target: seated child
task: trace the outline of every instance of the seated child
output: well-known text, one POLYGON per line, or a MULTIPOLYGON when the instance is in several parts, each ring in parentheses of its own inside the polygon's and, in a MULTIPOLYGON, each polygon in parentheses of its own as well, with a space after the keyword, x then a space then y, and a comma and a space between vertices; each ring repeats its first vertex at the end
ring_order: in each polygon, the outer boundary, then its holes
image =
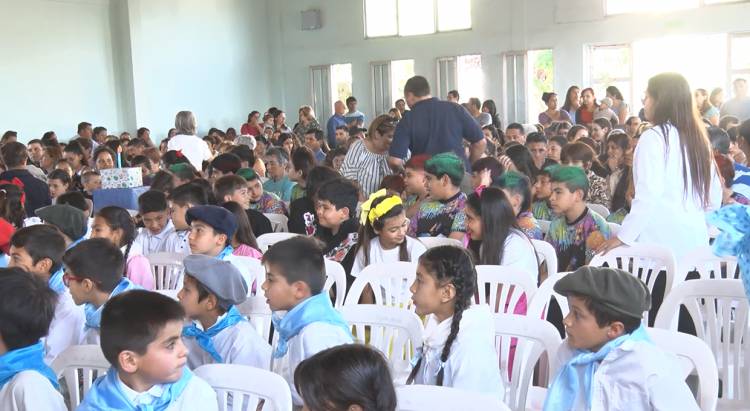
POLYGON ((95 170, 88 170, 83 172, 81 176, 81 180, 83 187, 83 193, 86 199, 93 199, 93 191, 98 190, 102 188, 101 181, 101 177, 99 172, 95 170))
POLYGON ((499 177, 493 180, 493 186, 501 188, 510 202, 515 212, 518 226, 529 238, 540 240, 543 238, 543 233, 538 222, 531 212, 531 184, 529 178, 525 175, 516 171, 507 171, 499 177))
POLYGON ((388 362, 380 352, 362 344, 347 344, 326 349, 301 362, 294 373, 294 380, 296 389, 308 410, 324 410, 328 409, 345 410, 365 410, 396 411, 397 399, 388 362), (337 381, 330 385, 329 381, 337 381))
POLYGON ((219 363, 247 365, 268 370, 270 365, 271 348, 236 307, 247 299, 248 286, 238 269, 229 262, 201 255, 189 255, 184 260, 185 273, 183 287, 178 294, 178 299, 191 323, 183 328, 184 343, 188 350, 188 365, 192 370, 204 364, 219 363))
POLYGON ((49 193, 52 200, 53 204, 55 204, 55 200, 61 195, 68 191, 71 187, 72 181, 69 174, 62 170, 53 170, 47 177, 47 183, 49 187, 49 193))
POLYGON ((276 195, 270 192, 265 192, 259 176, 251 169, 244 169, 247 173, 241 174, 247 182, 247 188, 249 200, 249 208, 265 214, 287 214, 287 208, 284 202, 276 195))
POLYGON ((362 204, 356 256, 350 273, 355 276, 367 266, 374 263, 404 261, 416 261, 426 250, 425 246, 419 241, 406 235, 410 220, 405 216, 403 203, 398 195, 388 195, 384 189, 370 195, 369 200, 362 204))
POLYGON ((66 204, 74 207, 84 212, 84 219, 86 223, 86 232, 82 238, 82 239, 86 239, 90 238, 91 231, 93 224, 93 218, 92 214, 93 204, 92 200, 86 198, 82 192, 78 191, 70 191, 59 195, 56 201, 56 205, 61 205, 66 204))
POLYGON ((177 301, 158 293, 141 290, 134 290, 113 297, 107 304, 101 316, 101 349, 111 366, 106 375, 97 378, 79 406, 78 411, 123 410, 195 410, 218 411, 217 395, 212 387, 191 372, 186 366, 188 352, 181 338, 185 312, 177 301))
POLYGON ((281 198, 281 200, 287 203, 291 202, 292 191, 295 183, 291 181, 287 175, 287 169, 289 161, 288 156, 284 150, 280 148, 271 148, 265 154, 266 173, 268 180, 262 184, 264 191, 272 193, 281 198))
POLYGON ((675 356, 666 353, 652 343, 641 321, 644 311, 649 309, 651 300, 647 287, 633 275, 618 269, 585 266, 559 280, 554 287, 555 291, 567 297, 570 311, 563 321, 567 337, 558 351, 557 359, 561 367, 547 392, 544 411, 579 409, 602 410, 616 409, 645 410, 671 409, 676 410, 699 410, 696 402, 686 383, 678 377, 680 366, 675 356))
POLYGON ((101 314, 104 305, 111 298, 130 289, 139 288, 123 275, 124 269, 124 258, 118 247, 114 246, 109 240, 102 238, 95 238, 84 241, 65 252, 62 259, 66 269, 62 279, 68 288, 76 305, 83 305, 85 313, 85 324, 83 333, 79 344, 98 344, 101 314))
POLYGON ((41 340, 47 333, 54 315, 56 295, 42 280, 31 275, 19 268, 0 269, 0 324, 0 409, 10 411, 38 410, 43 411, 67 411, 63 396, 57 391, 58 383, 55 373, 44 362, 44 346, 41 340))
POLYGON ((582 168, 570 166, 559 166, 550 168, 551 183, 552 193, 550 197, 550 204, 553 212, 556 216, 551 223, 545 240, 554 247, 558 257, 558 272, 573 271, 589 262, 594 255, 597 248, 610 237, 610 230, 606 221, 597 213, 590 211, 586 205, 589 183, 585 173, 582 168))
POLYGON ((611 122, 611 124, 617 125, 619 121, 617 114, 611 109, 613 102, 611 98, 607 97, 601 99, 598 107, 594 110, 593 117, 594 120, 601 119, 605 119, 611 122))
POLYGON ((460 186, 464 176, 464 162, 453 153, 442 153, 434 156, 425 162, 425 176, 426 186, 429 198, 423 202, 411 221, 408 234, 415 237, 449 237, 462 241, 466 230, 464 207, 466 199, 466 195, 460 191, 460 186))
POLYGON ((167 200, 165 192, 157 191, 152 189, 138 196, 139 213, 143 221, 144 229, 140 231, 133 244, 131 250, 139 254, 147 256, 154 253, 165 251, 165 246, 167 238, 171 235, 174 230, 174 226, 170 218, 167 200))
POLYGON ((592 165, 596 162, 598 165, 598 160, 596 160, 594 151, 591 147, 584 143, 577 142, 566 145, 561 152, 561 156, 562 164, 568 166, 575 166, 584 170, 589 183, 589 193, 587 201, 591 203, 603 205, 608 208, 610 207, 610 198, 607 189, 607 183, 605 179, 595 174, 592 170, 592 165))
POLYGON ((419 154, 410 158, 405 164, 405 172, 404 176, 405 188, 405 192, 406 196, 404 200, 405 213, 407 218, 413 218, 426 198, 428 194, 425 184, 425 180, 424 163, 431 157, 426 154, 419 154))
POLYGON ((264 254, 263 261, 266 271, 266 278, 261 287, 273 313, 272 321, 279 338, 273 353, 273 371, 282 376, 288 383, 291 389, 294 405, 302 406, 302 401, 294 386, 294 374, 298 364, 302 361, 327 348, 354 342, 349 326, 333 307, 328 293, 323 291, 326 276, 322 251, 314 239, 300 236, 277 243, 264 254))
POLYGON ((414 383, 459 388, 503 398, 505 391, 497 361, 487 359, 497 359, 495 347, 494 320, 489 306, 482 304, 473 304, 476 287, 476 272, 470 256, 466 250, 451 246, 442 246, 429 249, 420 257, 415 280, 410 289, 418 316, 428 316, 424 334, 424 344, 416 351, 414 365, 406 384, 414 383), (459 321, 455 327, 453 321, 459 321))
POLYGON ((241 205, 245 210, 254 233, 259 236, 263 234, 273 232, 271 224, 268 218, 260 211, 250 208, 250 200, 247 185, 247 181, 242 177, 238 175, 232 176, 225 176, 216 181, 214 185, 215 198, 217 203, 222 204, 229 201, 234 201, 241 205))
POLYGON ((49 225, 36 225, 19 229, 11 239, 10 257, 9 267, 18 267, 47 282, 49 286, 57 295, 53 317, 45 342, 45 361, 49 364, 62 352, 70 346, 78 344, 82 337, 85 318, 83 307, 76 305, 68 289, 63 283, 63 274, 62 257, 65 251, 65 239, 58 229, 49 225))
POLYGON ((475 189, 480 186, 489 187, 493 179, 501 175, 504 171, 504 167, 496 157, 484 157, 475 161, 472 165, 472 188, 475 189))
POLYGON ((67 204, 58 204, 49 206, 36 210, 36 215, 48 224, 58 228, 65 238, 66 249, 70 249, 83 240, 87 230, 87 219, 83 211, 77 208, 67 204))
MULTIPOLYGON (((314 236, 318 229, 318 223, 315 211, 316 206, 314 199, 314 195, 322 184, 330 180, 341 178, 340 174, 332 168, 325 166, 317 166, 309 171, 306 184, 305 183, 304 195, 292 201, 289 208, 289 217, 288 226, 289 232, 310 236, 314 236)), ((300 186, 298 184, 295 188, 300 186)))
POLYGON ((241 160, 237 155, 230 153, 224 153, 216 156, 209 164, 207 172, 209 181, 214 181, 224 176, 236 174, 241 167, 242 167, 241 160))
MULTIPOLYGON (((343 178, 339 178, 323 183, 317 191, 316 198, 316 211, 319 227, 314 236, 326 244, 323 252, 326 258, 336 261, 341 263, 347 273, 351 272, 356 251, 355 249, 358 239, 359 222, 356 215, 359 190, 351 181, 343 178)), ((346 282, 350 285, 354 278, 349 274, 346 282)))
POLYGON ((136 237, 136 227, 129 212, 124 208, 113 206, 108 206, 100 209, 95 215, 91 238, 106 238, 121 250, 123 254, 125 262, 125 276, 135 284, 148 290, 154 290, 154 278, 148 258, 140 254, 137 254, 137 250, 132 250, 132 245, 136 237))
POLYGON ((549 198, 551 194, 550 172, 547 169, 540 171, 533 186, 534 195, 533 196, 534 200, 531 207, 532 214, 535 219, 549 221, 554 217, 549 206, 549 198))
POLYGON ((234 249, 232 254, 238 256, 242 256, 254 258, 260 260, 262 256, 258 246, 256 238, 244 209, 236 202, 231 201, 223 204, 222 207, 228 210, 234 214, 238 224, 237 229, 231 240, 231 244, 234 249))
POLYGON ((177 187, 170 192, 167 198, 169 203, 171 218, 175 230, 170 234, 165 243, 164 251, 182 254, 190 254, 189 240, 190 226, 186 221, 186 213, 188 209, 194 206, 208 204, 208 197, 206 192, 200 185, 193 183, 188 183, 177 187))

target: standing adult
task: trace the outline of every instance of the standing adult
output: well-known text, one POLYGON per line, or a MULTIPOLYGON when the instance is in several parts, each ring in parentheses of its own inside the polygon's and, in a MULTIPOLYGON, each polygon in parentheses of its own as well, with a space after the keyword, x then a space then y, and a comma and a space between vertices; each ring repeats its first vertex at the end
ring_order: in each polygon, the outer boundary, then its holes
POLYGON ((475 97, 469 99, 467 107, 471 115, 480 127, 492 124, 492 118, 490 114, 486 112, 481 111, 481 103, 479 99, 475 97))
POLYGON ((594 118, 594 112, 598 109, 599 105, 596 100, 593 88, 586 88, 581 92, 582 99, 582 103, 577 110, 575 118, 577 124, 581 124, 589 127, 592 125, 594 118))
POLYGON ((675 73, 664 73, 650 78, 644 101, 645 116, 654 126, 643 133, 634 153, 633 170, 635 193, 630 212, 625 218, 619 233, 601 245, 597 251, 605 253, 624 244, 631 245, 637 243, 659 244, 668 247, 678 259, 697 247, 708 245, 709 238, 704 213, 711 208, 717 208, 721 205, 722 189, 718 175, 713 165, 711 147, 704 127, 694 103, 688 83, 683 76, 675 73))
POLYGON ((695 103, 698 110, 703 119, 708 121, 714 126, 718 126, 719 122, 719 109, 713 106, 710 101, 708 94, 706 90, 701 88, 697 88, 694 93, 695 103))
POLYGON ((394 168, 403 168, 404 161, 410 149, 412 156, 419 154, 428 154, 432 155, 445 152, 452 152, 466 161, 463 140, 469 142, 470 162, 481 158, 485 150, 486 144, 482 130, 467 111, 461 106, 457 104, 440 100, 431 96, 429 83, 423 76, 414 76, 407 81, 404 88, 405 100, 410 108, 396 127, 393 142, 389 150, 390 154, 389 163, 394 168))
POLYGON ((629 115, 629 107, 625 102, 622 94, 619 89, 615 86, 608 86, 606 89, 606 97, 609 97, 613 103, 610 107, 611 110, 614 111, 618 118, 618 124, 624 124, 626 120, 629 115))
POLYGON ((92 150, 98 147, 99 144, 93 140, 93 131, 92 124, 87 122, 80 122, 77 127, 77 135, 72 139, 78 139, 78 138, 87 140, 92 142, 92 150))
POLYGON ((388 163, 388 152, 393 139, 395 128, 395 122, 389 115, 382 115, 375 118, 370 125, 367 139, 355 141, 348 150, 341 167, 341 173, 344 177, 357 181, 360 185, 365 197, 377 191, 384 177, 392 173, 388 163))
POLYGON ((0 154, 8 170, 0 174, 0 180, 4 180, 20 186, 24 192, 26 197, 25 204, 26 213, 28 217, 33 217, 37 209, 51 204, 51 200, 48 185, 43 181, 33 176, 26 168, 28 157, 27 149, 21 142, 9 142, 0 148, 0 154), (20 180, 20 184, 16 184, 20 180))
POLYGON ((350 127, 352 126, 363 127, 365 120, 364 114, 357 110, 358 100, 353 96, 349 96, 346 100, 346 105, 348 109, 344 116, 347 123, 350 127))
POLYGON ((334 114, 328 119, 326 127, 328 143, 331 148, 337 147, 336 131, 339 127, 344 126, 348 126, 344 115, 346 108, 342 101, 339 100, 334 103, 334 114))
POLYGON ((212 155, 211 151, 206 142, 196 135, 197 129, 197 121, 194 115, 191 111, 181 111, 176 114, 175 121, 176 135, 170 139, 167 146, 168 150, 179 150, 186 157, 196 170, 202 170, 202 163, 211 159, 212 155))
POLYGON ((733 81, 734 97, 722 105, 720 111, 722 116, 730 115, 738 118, 741 122, 750 119, 750 97, 748 97, 748 90, 747 81, 743 78, 738 78, 733 81))
POLYGON ((307 105, 300 107, 298 113, 299 119, 298 123, 294 126, 294 132, 300 139, 304 139, 305 134, 309 133, 310 131, 317 130, 321 128, 315 116, 315 114, 311 106, 307 105))
POLYGON ((492 120, 492 125, 498 130, 502 130, 502 123, 499 116, 495 102, 491 99, 487 99, 482 104, 482 112, 487 113, 491 116, 492 120))
POLYGON ((542 95, 542 99, 548 109, 538 115, 538 121, 545 129, 551 126, 553 122, 564 121, 573 122, 567 111, 562 110, 558 110, 558 101, 557 94, 553 92, 544 92, 542 95))
POLYGON ((576 113, 580 105, 580 88, 574 85, 569 87, 566 93, 565 101, 561 109, 562 110, 568 113, 568 114, 571 119, 571 123, 576 124, 576 113))

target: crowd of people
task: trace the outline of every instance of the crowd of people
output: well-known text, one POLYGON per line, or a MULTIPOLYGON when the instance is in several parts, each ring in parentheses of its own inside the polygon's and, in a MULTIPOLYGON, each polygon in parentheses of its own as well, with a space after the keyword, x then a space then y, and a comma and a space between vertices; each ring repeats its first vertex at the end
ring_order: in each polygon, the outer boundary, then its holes
MULTIPOLYGON (((401 261, 417 262, 416 281, 409 286, 417 314, 426 319, 425 344, 416 351, 407 383, 456 387, 503 398, 505 379, 494 358, 492 309, 475 303, 477 264, 506 266, 540 284, 547 277, 532 240, 546 241, 556 250, 559 271, 573 272, 555 285, 555 290, 568 297, 572 313, 563 319, 569 351, 549 389, 545 410, 599 408, 612 388, 596 375, 618 380, 617 361, 644 368, 650 379, 631 382, 643 402, 632 409, 654 409, 667 400, 683 409, 698 409, 686 384, 667 372, 674 363, 647 341, 640 317, 652 299, 638 279, 620 270, 587 266, 593 257, 624 245, 656 243, 669 248, 678 259, 710 240, 704 213, 731 204, 750 203, 750 100, 745 79, 734 80, 734 97, 724 103, 721 90, 691 89, 681 74, 665 73, 650 79, 640 112, 635 115, 614 85, 598 101, 592 88, 569 87, 563 99, 550 90, 541 97, 547 107, 536 124, 502 123, 495 101, 472 98, 462 105, 458 90, 450 91, 447 101, 434 97, 424 76, 410 78, 394 108, 368 122, 355 97, 335 102, 332 118, 318 120, 311 106, 300 106, 295 124, 277 107, 251 112, 239 129, 211 129, 201 138, 195 113, 186 110, 175 114, 175 127, 156 143, 147 127, 113 136, 108 129, 81 122, 74 137, 62 142, 52 130, 32 140, 8 130, 0 141, 0 266, 0 350, 0 409, 66 410, 48 365, 69 346, 98 343, 113 368, 92 386, 79 409, 217 409, 215 392, 190 371, 207 363, 232 363, 273 370, 288 382, 295 405, 312 409, 395 410, 396 400, 388 364, 381 354, 354 342, 355 337, 325 291, 325 258, 341 263, 347 275, 347 290, 361 271, 371 264, 401 261), (148 190, 138 197, 138 210, 95 204, 104 169, 139 167, 148 190), (184 254, 184 276, 176 301, 156 292, 148 255, 161 252, 184 254), (266 294, 278 339, 271 346, 237 309, 251 291, 266 294), (274 214, 286 216, 289 231, 300 235, 261 251, 256 238, 273 231, 274 214), (255 282, 238 259, 259 259, 268 273, 263 283, 255 282), (419 237, 448 237, 464 247, 425 248, 419 237), (618 348, 625 343, 641 357, 654 360, 640 365, 618 348), (596 370, 593 361, 606 357, 615 362, 596 370), (578 372, 595 376, 579 382, 578 372)), ((511 312, 526 315, 525 299, 511 312)), ((369 289, 359 302, 372 303, 374 297, 369 289)))

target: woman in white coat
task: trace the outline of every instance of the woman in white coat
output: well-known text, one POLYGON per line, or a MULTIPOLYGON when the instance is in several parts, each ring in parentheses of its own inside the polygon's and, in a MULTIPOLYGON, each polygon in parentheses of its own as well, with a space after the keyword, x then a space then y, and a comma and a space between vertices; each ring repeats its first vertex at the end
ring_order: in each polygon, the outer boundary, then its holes
POLYGON ((722 195, 721 184, 712 159, 711 146, 704 126, 693 102, 690 88, 684 77, 675 73, 664 73, 650 78, 645 95, 644 106, 646 117, 655 126, 643 133, 635 150, 633 167, 635 188, 635 193, 630 212, 624 220, 620 232, 598 248, 598 253, 605 253, 624 244, 631 245, 638 243, 659 244, 670 249, 678 259, 697 247, 710 244, 705 217, 705 212, 720 206, 722 195))
POLYGON ((189 111, 181 111, 176 114, 175 121, 175 127, 178 134, 171 138, 167 144, 167 150, 178 150, 182 152, 196 170, 202 170, 202 163, 211 159, 212 155, 211 151, 206 142, 196 135, 197 129, 197 121, 193 113, 189 111))

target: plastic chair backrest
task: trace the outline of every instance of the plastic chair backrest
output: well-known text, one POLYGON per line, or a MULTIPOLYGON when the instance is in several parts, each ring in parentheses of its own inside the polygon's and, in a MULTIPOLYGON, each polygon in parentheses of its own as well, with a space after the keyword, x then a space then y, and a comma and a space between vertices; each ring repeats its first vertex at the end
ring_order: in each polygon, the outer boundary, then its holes
POLYGON ((146 256, 149 262, 154 280, 154 285, 156 290, 179 290, 182 286, 182 282, 183 266, 182 261, 186 255, 178 253, 160 252, 150 254, 146 256))
POLYGON ((265 253, 268 249, 271 246, 278 242, 292 238, 300 235, 295 233, 279 232, 273 232, 271 233, 267 233, 257 237, 257 243, 259 248, 262 253, 265 253))
POLYGON ((610 215, 610 212, 608 208, 600 204, 588 203, 586 205, 591 211, 595 212, 605 219, 610 215))
POLYGON ((358 275, 350 287, 343 305, 357 305, 365 288, 369 283, 374 293, 376 305, 389 305, 414 310, 409 289, 416 277, 416 270, 417 264, 412 262, 389 262, 372 264, 364 268, 358 275))
POLYGON ((244 263, 249 277, 248 297, 246 301, 239 305, 237 307, 241 314, 245 315, 258 333, 264 337, 266 341, 270 342, 272 325, 271 319, 272 315, 272 311, 267 303, 263 292, 261 286, 265 280, 265 270, 258 260, 253 259, 249 257, 244 257, 244 260, 238 260, 244 263))
POLYGON ((715 255, 712 250, 711 246, 703 246, 689 252, 682 258, 679 264, 679 279, 684 280, 689 272, 697 272, 701 279, 738 279, 740 274, 737 257, 731 256, 726 256, 720 257, 715 255))
POLYGON ((719 372, 719 379, 722 383, 722 395, 719 401, 719 408, 744 406, 750 402, 750 322, 748 301, 741 280, 727 279, 697 279, 683 282, 676 286, 664 300, 656 317, 655 328, 676 330, 681 305, 686 308, 696 329, 696 335, 708 345, 713 353, 719 372))
POLYGON ((714 411, 717 403, 717 394, 719 390, 719 377, 716 362, 710 348, 700 339, 692 335, 673 331, 655 328, 648 328, 647 331, 652 341, 663 350, 675 354, 683 367, 683 379, 694 371, 697 373, 699 384, 697 401, 702 411, 714 411))
POLYGON ((380 306, 372 304, 361 304, 344 306, 340 310, 343 317, 350 325, 357 341, 378 349, 386 356, 393 367, 395 376, 407 376, 411 369, 410 360, 416 349, 422 345, 423 327, 422 322, 418 316, 412 312, 401 308, 380 306))
POLYGON ((428 385, 405 385, 396 387, 398 402, 397 411, 453 411, 457 410, 468 411, 485 411, 489 410, 508 411, 509 407, 501 401, 499 396, 495 397, 461 389, 428 385))
POLYGON ((287 382, 281 376, 269 371, 248 366, 233 364, 209 364, 198 367, 194 371, 195 375, 207 382, 216 391, 219 404, 219 410, 246 410, 291 411, 293 407, 290 388, 287 382), (262 400, 264 402, 262 408, 257 408, 262 400))
POLYGON ((527 303, 531 299, 537 288, 536 283, 536 279, 531 278, 527 273, 505 266, 483 265, 476 265, 477 277, 477 291, 478 303, 489 305, 491 310, 495 313, 513 313, 516 306, 521 298, 525 294, 527 303))
MULTIPOLYGON (((548 358, 555 359, 561 338, 556 328, 550 323, 540 319, 527 316, 508 314, 495 314, 495 345, 499 358, 499 363, 501 374, 508 391, 504 402, 509 405, 510 409, 521 411, 525 409, 527 394, 531 385, 535 369, 541 357, 546 353, 548 358), (510 366, 511 360, 513 365, 511 371, 510 366)), ((554 370, 549 370, 549 361, 545 361, 539 365, 545 366, 548 375, 554 375, 554 370)))
POLYGON ((335 261, 327 259, 324 259, 325 263, 326 279, 323 289, 332 293, 331 289, 335 284, 334 303, 334 307, 339 308, 343 306, 346 293, 346 282, 347 282, 345 270, 341 264, 335 261))
POLYGON ((288 232, 288 217, 282 214, 272 213, 264 213, 264 216, 268 218, 271 224, 272 228, 274 232, 288 232))
POLYGON ((94 380, 100 376, 105 375, 110 367, 109 363, 104 356, 99 345, 78 345, 69 347, 54 359, 51 366, 58 379, 64 378, 66 390, 62 391, 68 396, 66 403, 69 404, 71 411, 76 409, 86 394, 90 389, 94 380))
POLYGON ((463 248, 463 244, 458 240, 452 238, 446 237, 419 237, 418 239, 427 249, 436 247, 441 246, 454 246, 463 248))
POLYGON ((553 288, 555 283, 570 272, 561 272, 547 278, 539 287, 535 293, 528 306, 527 312, 526 316, 535 318, 546 319, 547 317, 547 311, 549 304, 553 299, 556 300, 561 310, 563 318, 569 313, 567 298, 555 292, 553 288))
POLYGON ((536 251, 540 264, 543 262, 546 262, 547 272, 547 277, 553 276, 557 273, 558 269, 558 260, 556 252, 553 246, 546 241, 533 239, 532 238, 531 242, 536 251))

